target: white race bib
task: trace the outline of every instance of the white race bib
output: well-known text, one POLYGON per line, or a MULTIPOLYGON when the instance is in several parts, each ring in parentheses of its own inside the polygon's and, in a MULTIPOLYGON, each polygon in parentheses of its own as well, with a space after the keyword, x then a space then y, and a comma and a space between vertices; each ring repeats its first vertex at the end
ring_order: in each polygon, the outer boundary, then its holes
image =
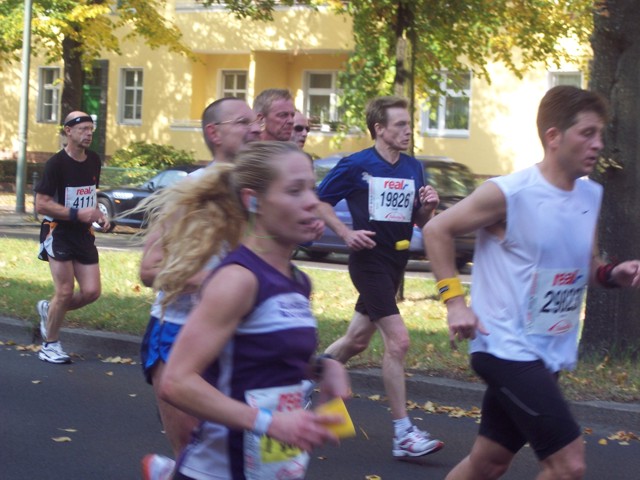
POLYGON ((374 177, 369 177, 369 220, 397 222, 411 222, 414 203, 415 191, 415 183, 413 179, 405 179, 374 177))
POLYGON ((65 187, 65 207, 70 208, 80 209, 89 207, 94 208, 96 207, 96 185, 87 185, 89 186, 65 187))
POLYGON ((527 334, 554 336, 564 334, 572 331, 578 326, 582 302, 588 279, 584 271, 577 269, 566 270, 542 269, 536 272, 533 279, 527 314, 526 329, 527 334))
MULTIPOLYGON (((244 431, 244 469, 247 480, 304 480, 309 462, 309 454, 296 447, 285 444, 265 435, 260 436, 250 431, 244 431)), ((295 385, 251 390, 245 392, 245 398, 249 406, 257 408, 264 408, 270 411, 289 411, 303 408, 305 401, 305 383, 295 385)))

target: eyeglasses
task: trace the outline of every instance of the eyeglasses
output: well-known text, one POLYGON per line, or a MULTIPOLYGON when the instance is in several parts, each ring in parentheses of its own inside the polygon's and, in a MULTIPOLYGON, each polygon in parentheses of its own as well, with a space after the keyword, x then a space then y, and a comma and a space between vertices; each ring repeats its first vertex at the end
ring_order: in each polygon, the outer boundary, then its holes
POLYGON ((306 130, 308 132, 310 131, 310 127, 308 126, 298 125, 296 125, 293 127, 296 132, 301 132, 304 130, 306 130))
POLYGON ((213 122, 213 125, 221 125, 228 124, 237 125, 241 125, 245 127, 249 127, 255 124, 263 125, 262 124, 262 120, 258 119, 251 120, 243 117, 238 119, 219 122, 213 122))

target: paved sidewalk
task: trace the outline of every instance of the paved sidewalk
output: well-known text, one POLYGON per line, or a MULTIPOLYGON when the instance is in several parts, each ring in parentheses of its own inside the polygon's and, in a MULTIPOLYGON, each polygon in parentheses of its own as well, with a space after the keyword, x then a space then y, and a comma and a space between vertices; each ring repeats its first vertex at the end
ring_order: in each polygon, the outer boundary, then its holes
MULTIPOLYGON (((480 406, 484 388, 482 384, 463 382, 415 373, 407 378, 408 399, 423 405, 427 400, 440 405, 461 407, 467 409, 473 406, 480 406)), ((90 330, 63 328, 61 336, 67 351, 86 357, 100 355, 105 357, 114 356, 129 357, 138 360, 141 337, 90 330)), ((589 401, 587 402, 572 402, 571 407, 582 426, 589 427, 599 425, 606 426, 610 429, 640 433, 640 403, 625 404, 615 402, 589 401)), ((36 340, 35 323, 0 316, 0 340, 11 340, 19 344, 30 344, 36 340)), ((351 369, 350 374, 354 393, 362 395, 383 394, 384 390, 380 371, 377 367, 367 369, 351 369)))

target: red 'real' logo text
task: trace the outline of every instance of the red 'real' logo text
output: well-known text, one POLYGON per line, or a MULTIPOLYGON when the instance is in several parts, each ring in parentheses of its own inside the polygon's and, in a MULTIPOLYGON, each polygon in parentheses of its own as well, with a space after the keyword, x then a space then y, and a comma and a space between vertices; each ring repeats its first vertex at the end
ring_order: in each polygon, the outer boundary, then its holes
POLYGON ((562 285, 572 285, 576 283, 579 278, 581 278, 581 276, 577 270, 573 272, 559 273, 555 275, 553 281, 552 286, 562 285))
POLYGON ((76 191, 76 195, 89 195, 92 193, 92 189, 89 187, 85 188, 78 188, 76 191))
POLYGON ((385 189, 396 190, 402 190, 408 187, 407 183, 403 180, 393 180, 389 179, 384 181, 384 187, 385 189))

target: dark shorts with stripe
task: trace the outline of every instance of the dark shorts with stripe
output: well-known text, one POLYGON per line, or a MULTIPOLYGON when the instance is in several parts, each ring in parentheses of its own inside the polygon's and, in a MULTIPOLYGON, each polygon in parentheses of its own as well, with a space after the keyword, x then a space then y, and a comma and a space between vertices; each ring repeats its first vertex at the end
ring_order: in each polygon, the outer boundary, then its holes
POLYGON ((487 384, 482 407, 482 416, 479 434, 499 444, 515 454, 528 442, 541 461, 558 451, 580 437, 581 431, 560 391, 557 380, 559 376, 549 371, 541 360, 524 362, 504 360, 483 352, 476 352, 471 355, 471 366, 487 384))
POLYGON ((47 261, 51 259, 59 261, 76 261, 84 265, 91 265, 99 263, 98 251, 95 245, 95 236, 92 227, 76 226, 69 226, 54 221, 44 220, 41 225, 40 236, 40 248, 38 256, 40 260, 47 261))
POLYGON ((400 285, 409 256, 403 252, 394 252, 387 256, 374 253, 370 251, 359 251, 350 253, 349 260, 349 271, 351 279, 359 294, 355 307, 356 312, 369 316, 370 320, 375 321, 387 316, 399 314, 396 298, 396 294, 400 285))

